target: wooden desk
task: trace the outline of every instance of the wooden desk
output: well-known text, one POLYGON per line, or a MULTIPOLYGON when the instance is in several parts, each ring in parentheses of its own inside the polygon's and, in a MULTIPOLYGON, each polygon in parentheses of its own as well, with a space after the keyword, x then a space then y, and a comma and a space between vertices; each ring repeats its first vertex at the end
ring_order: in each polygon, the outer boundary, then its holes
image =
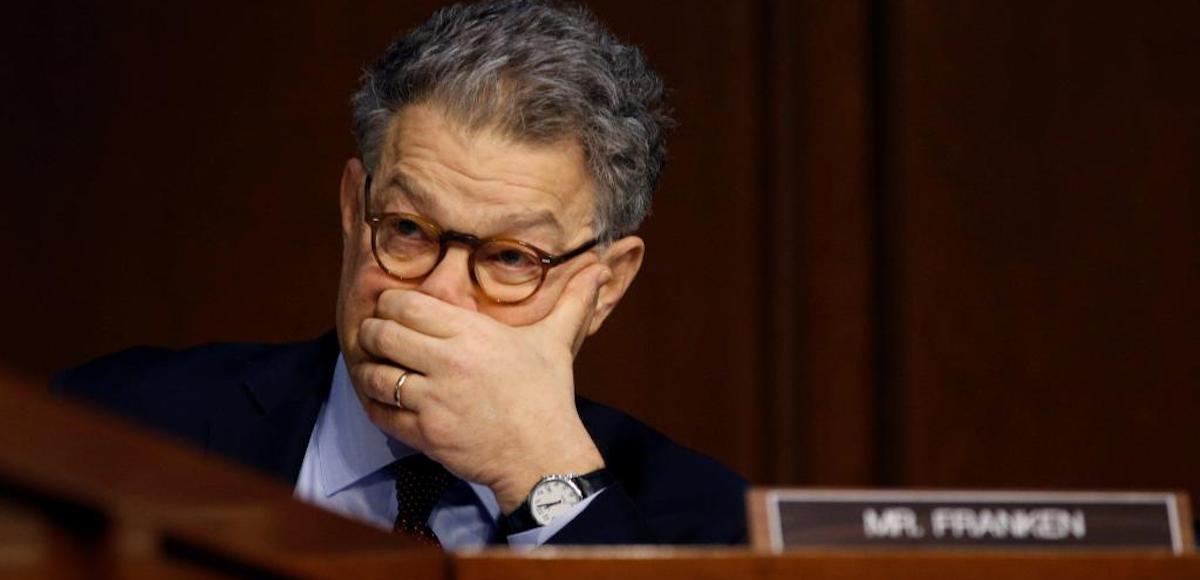
POLYGON ((572 578, 624 580, 745 579, 772 580, 799 579, 810 580, 930 580, 942 578, 960 580, 1020 579, 1025 580, 1094 580, 1098 579, 1177 580, 1200 578, 1200 559, 1194 556, 1176 557, 1166 554, 1130 554, 963 552, 917 553, 816 552, 769 555, 742 550, 646 548, 616 549, 576 549, 540 550, 533 555, 522 556, 500 551, 456 555, 452 565, 455 580, 487 580, 506 579, 557 580, 572 578))

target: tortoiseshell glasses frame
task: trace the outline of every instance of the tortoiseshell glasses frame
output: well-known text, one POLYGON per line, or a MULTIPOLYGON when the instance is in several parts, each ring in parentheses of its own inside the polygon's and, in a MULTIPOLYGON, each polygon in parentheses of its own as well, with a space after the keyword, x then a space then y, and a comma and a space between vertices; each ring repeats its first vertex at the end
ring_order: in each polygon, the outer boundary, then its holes
POLYGON ((370 211, 372 175, 367 174, 364 184, 364 218, 371 231, 371 249, 377 264, 390 275, 401 280, 421 279, 431 273, 444 258, 450 244, 460 244, 469 248, 469 272, 473 285, 492 301, 501 304, 518 304, 534 296, 544 283, 549 270, 585 253, 597 245, 598 239, 593 239, 566 253, 554 255, 524 241, 507 238, 482 238, 469 234, 444 229, 422 216, 410 213, 370 211))

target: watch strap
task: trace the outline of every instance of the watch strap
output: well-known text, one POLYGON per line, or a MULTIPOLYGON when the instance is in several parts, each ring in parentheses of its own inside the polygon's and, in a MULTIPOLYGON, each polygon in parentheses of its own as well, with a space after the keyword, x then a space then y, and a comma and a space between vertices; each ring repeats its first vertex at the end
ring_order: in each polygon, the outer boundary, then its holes
MULTIPOLYGON (((506 536, 530 530, 540 526, 533 515, 529 497, 527 497, 518 508, 508 515, 501 515, 498 521, 498 526, 501 536, 506 536)), ((615 479, 606 468, 601 468, 583 475, 572 477, 571 481, 579 488, 582 500, 615 483, 615 479)))
POLYGON ((615 483, 615 479, 611 473, 607 468, 601 468, 586 474, 575 477, 573 480, 581 491, 582 499, 586 499, 597 492, 615 483))

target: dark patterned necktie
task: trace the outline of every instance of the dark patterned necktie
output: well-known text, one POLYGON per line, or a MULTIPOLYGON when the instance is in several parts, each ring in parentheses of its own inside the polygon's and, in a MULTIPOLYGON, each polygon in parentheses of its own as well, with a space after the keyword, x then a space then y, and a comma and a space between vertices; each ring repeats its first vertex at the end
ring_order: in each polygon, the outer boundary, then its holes
POLYGON ((428 521, 433 509, 443 494, 455 481, 455 477, 442 466, 422 454, 415 454, 394 462, 389 466, 395 477, 395 486, 398 505, 398 512, 394 525, 394 531, 402 533, 431 544, 441 545, 429 525, 428 521))

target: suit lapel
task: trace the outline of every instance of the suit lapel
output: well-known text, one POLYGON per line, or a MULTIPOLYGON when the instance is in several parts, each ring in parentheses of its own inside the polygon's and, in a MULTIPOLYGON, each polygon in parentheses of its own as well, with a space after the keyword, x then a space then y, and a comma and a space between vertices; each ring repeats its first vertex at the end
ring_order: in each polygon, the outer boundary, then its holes
POLYGON ((216 407, 221 410, 209 418, 207 444, 211 450, 268 474, 289 485, 295 484, 318 413, 328 396, 338 352, 337 336, 331 332, 313 341, 273 347, 247 361, 240 385, 228 392, 232 400, 216 407))

